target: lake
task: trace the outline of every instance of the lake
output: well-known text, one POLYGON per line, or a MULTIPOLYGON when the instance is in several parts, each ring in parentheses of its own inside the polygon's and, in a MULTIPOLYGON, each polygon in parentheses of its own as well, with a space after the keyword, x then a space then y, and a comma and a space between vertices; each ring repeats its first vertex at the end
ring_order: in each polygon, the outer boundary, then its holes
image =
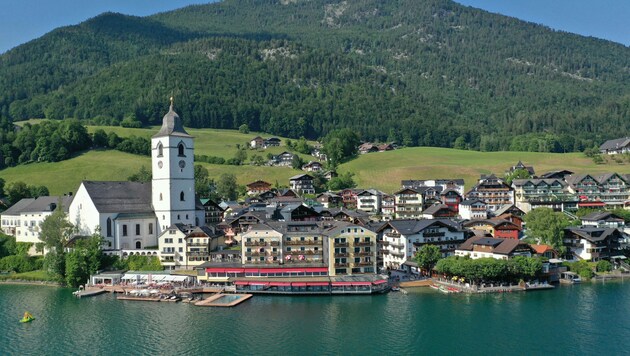
POLYGON ((51 355, 63 354, 232 355, 271 354, 294 355, 347 354, 367 355, 390 354, 406 355, 415 354, 431 355, 544 354, 559 353, 573 355, 596 354, 625 355, 630 347, 630 321, 625 319, 630 315, 630 279, 623 281, 588 283, 572 286, 562 286, 550 291, 474 295, 454 294, 445 295, 428 288, 415 289, 406 294, 400 293, 366 296, 256 296, 234 308, 206 308, 180 303, 158 303, 116 300, 115 296, 108 294, 82 299, 73 298, 70 289, 40 286, 0 285, 0 354, 51 355), (30 311, 37 319, 31 323, 18 323, 24 311, 30 311))

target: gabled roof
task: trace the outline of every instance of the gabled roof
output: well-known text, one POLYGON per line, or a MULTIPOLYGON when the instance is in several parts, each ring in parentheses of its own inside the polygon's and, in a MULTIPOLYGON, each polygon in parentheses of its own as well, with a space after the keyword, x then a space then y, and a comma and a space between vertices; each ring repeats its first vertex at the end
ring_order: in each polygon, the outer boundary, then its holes
POLYGON ((83 181, 82 183, 96 208, 101 213, 130 213, 153 212, 152 204, 151 183, 130 182, 88 181, 83 181))
POLYGON ((474 245, 493 246, 493 254, 509 255, 520 246, 526 246, 533 251, 533 249, 526 244, 518 240, 514 239, 492 238, 487 237, 483 236, 475 236, 470 238, 460 245, 457 249, 460 250, 472 251, 474 245))
POLYGON ((614 150, 629 146, 630 144, 630 137, 623 137, 625 138, 620 138, 606 141, 600 146, 600 150, 614 150))
POLYGON ((582 217, 581 220, 584 221, 619 221, 623 222, 624 220, 623 218, 613 213, 609 212, 604 212, 596 211, 598 212, 593 212, 582 217))
POLYGON ((307 174, 299 174, 294 176, 288 179, 291 181, 294 180, 312 180, 313 178, 313 177, 307 174))
POLYGON ((25 207, 26 207, 36 200, 33 198, 23 198, 8 209, 0 214, 4 216, 9 215, 19 215, 25 207))
POLYGON ((524 186, 525 185, 529 183, 533 184, 534 186, 538 186, 544 183, 545 184, 550 186, 556 183, 558 183, 563 187, 567 186, 565 185, 567 184, 560 179, 558 178, 554 178, 550 179, 515 179, 512 181, 512 185, 516 187, 524 186))
POLYGON ((574 174, 574 172, 567 170, 556 170, 558 171, 553 171, 547 172, 541 175, 540 178, 543 179, 552 179, 556 178, 561 179, 568 175, 574 174))
POLYGON ((521 209, 512 204, 506 204, 504 205, 503 205, 498 209, 494 212, 495 216, 500 216, 505 214, 509 212, 510 211, 515 210, 519 213, 523 215, 525 214, 521 209))
POLYGON ((447 210, 450 211, 449 207, 447 205, 441 204, 435 204, 422 211, 422 214, 425 214, 432 215, 439 212, 443 210, 447 210))
POLYGON ((543 254, 548 251, 551 251, 556 252, 551 245, 541 244, 540 245, 536 244, 530 244, 530 246, 534 249, 537 254, 543 254))
POLYGON ((271 186, 271 183, 269 183, 265 181, 261 180, 256 180, 258 181, 255 181, 246 185, 246 187, 255 186, 253 185, 258 185, 271 186))
POLYGON ((387 222, 380 227, 377 231, 382 231, 388 226, 392 228, 402 235, 410 235, 418 233, 429 227, 436 225, 440 227, 445 227, 452 231, 461 230, 459 225, 453 221, 449 219, 425 219, 421 220, 394 220, 387 222))
POLYGON ((460 202, 459 205, 472 205, 478 203, 480 203, 484 205, 488 205, 483 201, 478 199, 467 199, 460 202))
POLYGON ((594 243, 598 242, 603 241, 614 235, 619 232, 616 228, 603 228, 584 226, 582 227, 570 227, 565 230, 570 232, 581 238, 583 238, 589 241, 594 243))
POLYGON ((406 193, 418 194, 419 193, 418 190, 410 188, 404 188, 394 193, 394 195, 406 193))

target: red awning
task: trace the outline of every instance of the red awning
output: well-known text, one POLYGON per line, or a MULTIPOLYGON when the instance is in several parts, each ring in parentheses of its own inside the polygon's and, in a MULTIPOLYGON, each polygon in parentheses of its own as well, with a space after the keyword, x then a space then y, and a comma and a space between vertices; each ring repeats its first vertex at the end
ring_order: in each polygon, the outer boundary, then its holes
POLYGON ((265 286, 269 285, 269 282, 249 282, 249 285, 254 285, 258 286, 260 285, 265 286))
POLYGON ((244 271, 244 269, 242 268, 238 268, 234 269, 225 269, 225 272, 228 273, 243 273, 244 271))
POLYGON ((245 268, 244 271, 246 273, 258 273, 259 271, 259 269, 255 268, 245 268))
POLYGON ((355 286, 370 286, 371 284, 371 282, 352 282, 352 285, 355 286))
POLYGON ((270 273, 281 273, 285 270, 284 269, 274 268, 270 268, 268 269, 259 269, 259 271, 261 274, 270 273))
POLYGON ((310 286, 328 286, 329 284, 329 282, 307 282, 307 285, 310 286))
POLYGON ((235 280, 234 285, 249 285, 249 282, 245 281, 236 281, 235 280))
POLYGON ((269 286, 290 286, 291 284, 292 283, 286 282, 270 282, 269 286))
POLYGON ((206 268, 206 273, 225 273, 225 269, 223 268, 206 268))
POLYGON ((387 280, 385 280, 381 279, 383 280, 378 280, 373 282, 374 285, 378 285, 382 284, 387 283, 387 280))
POLYGON ((314 267, 312 268, 304 268, 304 271, 307 272, 328 272, 328 268, 326 267, 314 267))
POLYGON ((353 284, 353 282, 332 282, 332 285, 335 286, 352 286, 353 284))
POLYGON ((292 286, 297 287, 306 287, 307 284, 305 283, 292 283, 292 286))
POLYGON ((606 204, 603 202, 579 202, 578 205, 578 207, 604 207, 606 204))

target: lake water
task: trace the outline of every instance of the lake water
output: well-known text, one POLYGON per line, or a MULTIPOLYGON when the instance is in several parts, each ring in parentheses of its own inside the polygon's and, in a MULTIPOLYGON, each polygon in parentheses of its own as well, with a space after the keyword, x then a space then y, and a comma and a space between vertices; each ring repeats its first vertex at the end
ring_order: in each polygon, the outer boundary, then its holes
POLYGON ((550 354, 577 355, 593 354, 620 355, 630 353, 630 280, 566 286, 549 291, 477 295, 452 294, 445 295, 430 289, 416 289, 406 295, 402 293, 368 296, 293 296, 257 296, 233 308, 206 308, 180 303, 157 303, 133 301, 117 301, 114 296, 108 294, 82 299, 75 299, 69 289, 34 286, 0 285, 0 354, 43 355, 87 354, 110 355, 144 354, 151 355, 257 355, 261 354, 300 355, 345 354, 365 355, 394 354, 400 355, 505 354, 536 355, 550 354), (31 323, 21 324, 19 320, 27 309, 37 318, 31 323))

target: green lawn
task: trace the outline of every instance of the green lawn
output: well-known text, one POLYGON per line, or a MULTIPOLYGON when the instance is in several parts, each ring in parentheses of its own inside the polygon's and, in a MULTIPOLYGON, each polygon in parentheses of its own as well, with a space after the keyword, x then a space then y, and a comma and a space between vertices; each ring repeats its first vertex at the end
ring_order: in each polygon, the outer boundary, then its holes
MULTIPOLYGON (((560 154, 521 152, 481 152, 438 148, 416 147, 386 152, 365 154, 339 167, 340 174, 349 171, 355 173, 355 180, 361 188, 376 188, 391 193, 399 189, 401 180, 414 179, 464 178, 468 190, 482 174, 496 173, 500 177, 511 166, 521 160, 527 165, 532 165, 538 174, 553 170, 567 169, 579 173, 600 173, 607 172, 630 173, 630 165, 615 163, 609 159, 606 164, 598 165, 581 153, 560 154)), ((143 165, 150 168, 150 158, 112 150, 87 152, 67 161, 55 163, 36 163, 14 167, 0 171, 0 175, 7 183, 20 180, 33 185, 47 185, 51 194, 56 195, 71 191, 75 192, 82 180, 125 180, 143 165)), ((237 143, 244 145, 259 133, 243 134, 233 130, 187 129, 195 138, 195 154, 200 155, 218 156, 226 158, 233 157, 237 143)), ((288 178, 302 172, 284 167, 269 167, 217 165, 201 163, 210 172, 210 177, 215 179, 224 173, 236 174, 239 184, 246 184, 261 179, 274 184, 288 185, 288 178)), ((150 138, 158 128, 133 129, 118 127, 102 127, 106 132, 113 131, 122 136, 136 135, 150 138)), ((277 154, 287 149, 283 146, 258 151, 248 150, 248 157, 257 154, 266 157, 267 153, 277 154)), ((92 126, 88 128, 92 132, 100 127, 92 126)), ((312 158, 307 155, 300 155, 307 161, 312 158)), ((271 135, 259 134, 265 138, 271 135)))
POLYGON ((15 280, 38 281, 46 281, 53 282, 54 278, 50 275, 49 275, 47 271, 41 270, 37 270, 35 271, 20 273, 0 274, 0 280, 15 280))

